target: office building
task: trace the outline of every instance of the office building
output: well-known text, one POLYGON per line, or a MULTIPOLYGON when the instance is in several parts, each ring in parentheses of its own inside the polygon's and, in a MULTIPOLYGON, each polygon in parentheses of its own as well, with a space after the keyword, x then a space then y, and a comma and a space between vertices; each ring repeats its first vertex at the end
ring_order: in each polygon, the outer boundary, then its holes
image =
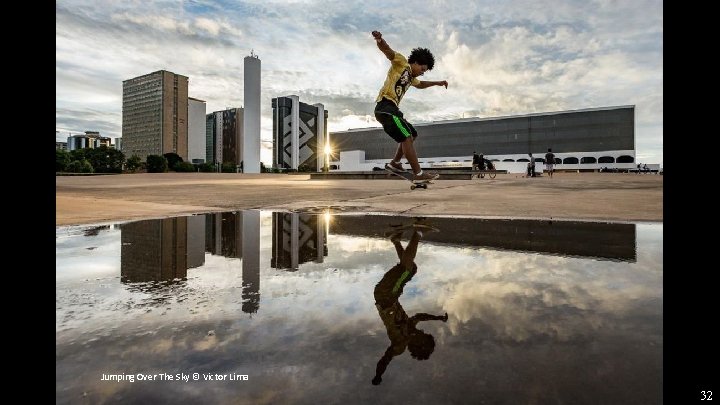
POLYGON ((273 168, 279 168, 314 171, 321 171, 325 165, 326 157, 324 151, 327 140, 327 120, 328 114, 323 105, 319 104, 310 105, 300 102, 298 96, 291 95, 272 99, 273 117, 273 168))
POLYGON ((216 163, 239 165, 241 161, 242 147, 242 135, 244 108, 228 108, 228 109, 207 114, 206 119, 206 158, 208 163, 216 163))
POLYGON ((206 158, 206 101, 188 97, 188 161, 195 164, 204 163, 206 158))
POLYGON ((123 81, 123 99, 122 122, 123 151, 126 157, 139 156, 144 162, 148 155, 162 155, 166 153, 175 153, 184 159, 188 160, 188 77, 163 70, 159 70, 148 74, 123 81))

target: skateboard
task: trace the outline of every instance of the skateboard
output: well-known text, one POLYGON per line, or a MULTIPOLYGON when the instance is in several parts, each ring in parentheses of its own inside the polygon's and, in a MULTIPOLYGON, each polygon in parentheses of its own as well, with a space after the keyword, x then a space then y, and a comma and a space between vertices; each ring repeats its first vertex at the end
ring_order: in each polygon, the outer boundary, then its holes
POLYGON ((417 188, 427 189, 428 184, 432 184, 432 180, 413 180, 413 174, 410 172, 396 172, 386 168, 385 169, 386 172, 395 176, 400 177, 410 182, 411 186, 410 185, 411 190, 415 190, 417 188))

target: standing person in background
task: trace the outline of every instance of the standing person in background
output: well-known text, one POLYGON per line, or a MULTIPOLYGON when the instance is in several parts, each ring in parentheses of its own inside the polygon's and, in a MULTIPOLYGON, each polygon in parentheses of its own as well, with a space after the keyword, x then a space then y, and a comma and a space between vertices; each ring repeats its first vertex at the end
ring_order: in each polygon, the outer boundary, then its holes
POLYGON ((535 159, 532 155, 532 153, 529 153, 529 160, 527 168, 527 177, 534 177, 535 175, 535 159))
POLYGON ((481 161, 479 156, 476 151, 473 152, 472 163, 472 169, 473 171, 478 170, 483 170, 479 167, 481 161))
POLYGON ((548 148, 548 151, 545 156, 545 166, 550 178, 552 178, 553 174, 553 170, 555 159, 555 157, 553 153, 551 148, 548 148))
POLYGON ((386 133, 398 143, 396 153, 390 162, 385 165, 386 169, 397 172, 404 172, 405 170, 400 162, 403 156, 408 160, 413 172, 415 181, 436 179, 440 175, 432 173, 424 172, 420 167, 413 143, 418 134, 414 127, 403 118, 403 114, 399 109, 399 103, 410 86, 422 89, 434 86, 441 86, 448 87, 448 81, 421 81, 417 78, 427 71, 433 69, 435 60, 433 55, 427 48, 414 48, 408 58, 390 48, 379 31, 371 31, 378 47, 391 63, 386 79, 376 99, 375 117, 382 125, 386 133))

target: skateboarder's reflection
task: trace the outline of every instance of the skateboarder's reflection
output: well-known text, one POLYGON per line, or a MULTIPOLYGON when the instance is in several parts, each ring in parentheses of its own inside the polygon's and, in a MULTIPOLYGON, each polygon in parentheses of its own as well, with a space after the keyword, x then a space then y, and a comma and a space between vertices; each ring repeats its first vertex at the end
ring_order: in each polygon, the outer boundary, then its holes
POLYGON ((402 229, 392 232, 389 236, 396 249, 400 262, 388 271, 376 286, 374 292, 376 307, 385 326, 390 340, 390 345, 378 362, 372 384, 377 385, 381 383, 383 374, 393 357, 400 355, 407 348, 413 358, 420 360, 428 359, 435 347, 435 342, 433 336, 417 328, 419 321, 436 320, 447 321, 449 315, 433 315, 421 313, 409 317, 398 300, 406 283, 410 281, 417 271, 417 266, 414 261, 418 243, 424 233, 437 231, 437 229, 428 226, 416 224, 412 227, 412 237, 404 250, 399 240, 403 233, 402 229))

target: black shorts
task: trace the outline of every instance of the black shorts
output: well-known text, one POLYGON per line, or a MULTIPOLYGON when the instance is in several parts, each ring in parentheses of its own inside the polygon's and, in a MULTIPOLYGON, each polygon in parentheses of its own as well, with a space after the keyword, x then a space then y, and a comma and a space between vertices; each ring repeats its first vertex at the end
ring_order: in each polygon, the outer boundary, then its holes
POLYGON ((417 132, 413 126, 403 118, 403 114, 395 104, 396 103, 384 98, 375 106, 375 116, 377 121, 381 123, 385 132, 397 142, 400 143, 412 136, 414 138, 418 136, 417 132))

